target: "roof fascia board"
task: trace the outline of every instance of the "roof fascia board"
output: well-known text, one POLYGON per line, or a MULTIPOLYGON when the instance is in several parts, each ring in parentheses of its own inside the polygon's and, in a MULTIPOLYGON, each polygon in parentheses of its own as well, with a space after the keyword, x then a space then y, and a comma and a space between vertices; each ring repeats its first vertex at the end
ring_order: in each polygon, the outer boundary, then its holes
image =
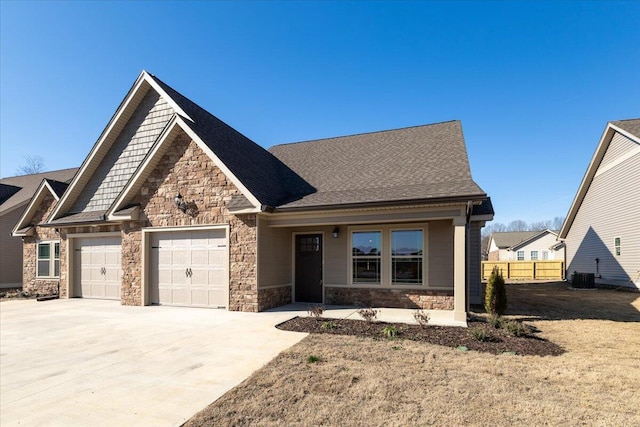
POLYGON ((143 75, 152 88, 164 98, 178 114, 192 122, 195 122, 166 92, 161 87, 155 80, 152 75, 143 70, 141 75, 143 75))
POLYGON ((363 203, 353 203, 318 206, 290 207, 276 208, 276 212, 284 213, 324 211, 329 210, 352 209, 362 209, 384 207, 396 207, 401 208, 409 206, 426 206, 446 204, 454 204, 458 205, 462 203, 466 205, 468 201, 477 202, 481 203, 486 198, 486 194, 478 194, 478 195, 447 197, 442 197, 430 199, 419 199, 395 201, 387 201, 363 203))
POLYGON ((577 192, 573 200, 564 222, 558 235, 558 239, 565 239, 571 227, 591 183, 609 145, 615 133, 620 129, 610 123, 608 123, 588 166, 577 192))
MULTIPOLYGON (((58 219, 65 209, 75 200, 74 195, 82 190, 82 188, 77 188, 81 179, 90 165, 93 163, 103 144, 112 131, 115 126, 119 121, 136 94, 142 87, 145 82, 153 87, 149 82, 152 80, 146 71, 143 70, 119 106, 88 155, 74 177, 62 198, 52 213, 50 220, 58 219)), ((163 90, 161 93, 165 95, 163 90)))
POLYGON ((26 234, 16 234, 18 230, 20 230, 28 226, 27 222, 30 221, 44 198, 43 191, 47 190, 52 195, 56 202, 59 202, 59 198, 56 193, 45 178, 41 183, 31 199, 27 207, 12 230, 12 235, 17 237, 22 236, 26 234))
POLYGON ((121 219, 115 213, 122 208, 129 200, 133 193, 139 189, 141 179, 145 177, 145 172, 148 168, 166 143, 172 140, 171 136, 176 129, 180 129, 186 133, 212 160, 254 206, 256 212, 261 211, 261 204, 231 172, 213 152, 184 121, 183 118, 176 114, 167 125, 152 148, 115 201, 106 213, 107 219, 112 220, 121 219))
POLYGON ((184 121, 181 117, 177 117, 176 121, 192 140, 212 159, 215 164, 224 174, 241 192, 256 209, 263 210, 263 206, 261 203, 244 185, 231 171, 218 157, 202 140, 184 121))

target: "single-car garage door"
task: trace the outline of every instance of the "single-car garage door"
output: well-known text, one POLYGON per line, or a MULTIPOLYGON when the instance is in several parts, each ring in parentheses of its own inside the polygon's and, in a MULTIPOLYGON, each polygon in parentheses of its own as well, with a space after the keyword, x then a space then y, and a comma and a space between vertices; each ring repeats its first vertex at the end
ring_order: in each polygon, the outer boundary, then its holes
POLYGON ((150 240, 150 303, 157 304, 209 307, 226 307, 228 298, 228 257, 226 229, 215 229, 213 230, 177 231, 167 232, 152 232, 150 240))
POLYGON ((76 270, 77 296, 88 298, 115 299, 120 299, 121 281, 121 237, 93 237, 91 238, 80 238, 76 240, 74 265, 76 270))

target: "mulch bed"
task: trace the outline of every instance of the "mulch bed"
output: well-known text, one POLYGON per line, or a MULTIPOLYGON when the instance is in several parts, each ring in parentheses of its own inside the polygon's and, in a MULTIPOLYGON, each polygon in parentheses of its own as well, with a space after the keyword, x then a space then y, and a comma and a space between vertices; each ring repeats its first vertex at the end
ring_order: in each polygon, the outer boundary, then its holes
POLYGON ((497 329, 482 320, 473 320, 468 322, 469 328, 437 326, 429 325, 423 327, 419 325, 410 325, 401 323, 367 322, 362 320, 301 317, 296 317, 275 326, 279 329, 297 332, 304 332, 316 334, 331 334, 367 337, 381 340, 386 339, 383 333, 383 329, 388 326, 394 326, 398 332, 396 339, 405 339, 429 343, 443 346, 497 354, 509 352, 519 355, 554 356, 563 354, 564 350, 556 344, 536 336, 534 332, 526 336, 520 337, 512 336, 502 329, 497 329), (479 341, 473 337, 471 331, 482 328, 491 337, 491 341, 479 341))

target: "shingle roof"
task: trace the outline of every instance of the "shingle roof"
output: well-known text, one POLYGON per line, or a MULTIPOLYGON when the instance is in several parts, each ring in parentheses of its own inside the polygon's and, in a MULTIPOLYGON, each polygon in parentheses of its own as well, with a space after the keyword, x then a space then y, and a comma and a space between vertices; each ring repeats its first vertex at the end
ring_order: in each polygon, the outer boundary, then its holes
POLYGON ((640 138, 640 118, 632 119, 615 121, 611 122, 614 125, 640 138))
POLYGON ((46 172, 35 174, 25 175, 0 179, 0 184, 12 186, 21 188, 10 197, 3 201, 0 207, 0 214, 1 214, 18 206, 29 201, 40 185, 43 179, 48 179, 57 181, 61 183, 70 182, 78 169, 75 168, 46 172))
POLYGON ((56 180, 50 179, 45 179, 55 193, 59 199, 67 188, 69 184, 68 182, 61 182, 56 180))
POLYGON ((266 150, 179 93, 156 77, 152 76, 167 94, 192 118, 193 122, 185 120, 188 125, 259 201, 264 205, 273 207, 315 191, 312 187, 266 150))
POLYGON ((0 183, 0 205, 3 203, 11 197, 21 189, 21 187, 19 187, 2 183, 0 183))
POLYGON ((268 150, 309 183, 316 188, 317 192, 286 204, 283 208, 294 208, 315 206, 320 207, 341 204, 355 204, 393 201, 397 202, 462 197, 481 198, 487 195, 472 179, 460 121, 452 121, 442 123, 385 131, 274 146, 268 150))
POLYGON ((531 238, 536 235, 541 233, 541 231, 519 231, 515 232, 494 232, 492 235, 493 240, 498 248, 508 248, 516 245, 522 242, 531 238))
POLYGON ((84 223, 97 222, 104 222, 105 218, 104 217, 106 210, 102 210, 98 211, 94 211, 84 212, 73 214, 68 215, 58 219, 48 222, 48 224, 53 225, 67 225, 84 223))

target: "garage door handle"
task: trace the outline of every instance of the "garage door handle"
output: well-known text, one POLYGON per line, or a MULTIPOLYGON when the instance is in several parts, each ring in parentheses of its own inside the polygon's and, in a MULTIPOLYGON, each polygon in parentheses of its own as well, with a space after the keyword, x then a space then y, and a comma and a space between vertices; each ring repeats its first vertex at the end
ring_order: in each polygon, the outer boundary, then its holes
POLYGON ((101 273, 102 275, 106 275, 106 268, 104 267, 101 268, 101 273))
POLYGON ((192 277, 192 272, 191 268, 187 268, 186 271, 186 277, 192 277))

